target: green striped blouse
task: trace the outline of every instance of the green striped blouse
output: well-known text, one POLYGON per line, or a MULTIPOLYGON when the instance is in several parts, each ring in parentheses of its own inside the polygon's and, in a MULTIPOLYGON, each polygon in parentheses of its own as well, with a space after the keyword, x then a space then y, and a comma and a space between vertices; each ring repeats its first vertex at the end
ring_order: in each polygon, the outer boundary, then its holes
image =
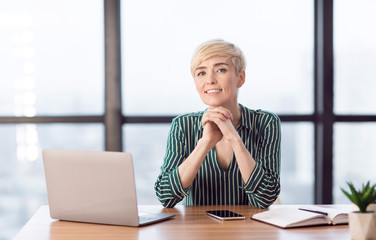
POLYGON ((241 122, 237 130, 245 145, 257 163, 247 182, 243 181, 234 154, 227 171, 222 169, 216 159, 215 147, 210 151, 205 158, 191 186, 187 189, 183 189, 178 172, 178 167, 190 154, 197 144, 198 140, 202 137, 203 129, 201 122, 203 115, 206 111, 187 114, 179 116, 173 119, 170 132, 168 137, 167 148, 160 174, 157 179, 155 185, 156 194, 160 202, 166 207, 173 207, 179 202, 183 200, 185 205, 245 205, 249 204, 261 208, 266 208, 274 202, 280 191, 280 180, 279 176, 280 168, 280 141, 281 137, 280 128, 280 120, 275 114, 259 110, 251 110, 239 104, 242 110, 241 122))

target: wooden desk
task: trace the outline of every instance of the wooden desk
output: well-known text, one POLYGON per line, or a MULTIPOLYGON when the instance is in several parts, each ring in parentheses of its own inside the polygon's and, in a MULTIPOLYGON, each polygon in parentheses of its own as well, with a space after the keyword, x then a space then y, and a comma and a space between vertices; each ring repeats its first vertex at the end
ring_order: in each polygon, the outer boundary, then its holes
POLYGON ((131 239, 149 239, 162 240, 199 239, 212 240, 225 239, 278 239, 293 240, 322 239, 350 239, 348 225, 311 227, 291 229, 283 229, 250 219, 253 214, 263 211, 259 209, 248 206, 199 206, 189 207, 179 206, 170 209, 166 209, 161 206, 140 206, 140 211, 151 212, 159 212, 176 214, 175 218, 162 222, 138 228, 132 227, 116 226, 62 221, 54 220, 49 217, 49 213, 48 206, 42 206, 22 229, 13 240, 44 240, 48 239, 55 240, 61 240, 72 239, 77 240, 88 239, 92 240, 97 239, 107 239, 105 240, 120 239, 124 240, 131 239), (228 209, 246 216, 246 220, 220 221, 206 215, 205 210, 228 209))

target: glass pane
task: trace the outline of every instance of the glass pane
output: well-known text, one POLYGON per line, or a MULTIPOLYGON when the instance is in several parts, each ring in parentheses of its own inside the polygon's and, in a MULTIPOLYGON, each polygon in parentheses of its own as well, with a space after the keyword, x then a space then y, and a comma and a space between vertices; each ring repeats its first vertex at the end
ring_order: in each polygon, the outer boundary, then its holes
POLYGON ((281 190, 280 199, 282 204, 314 204, 314 128, 312 123, 282 123, 282 140, 281 149, 282 153, 281 166, 281 190))
POLYGON ((44 173, 43 165, 41 155, 41 149, 49 148, 66 149, 72 149, 103 150, 104 142, 103 130, 103 125, 99 124, 22 124, 13 125, 0 125, 0 150, 1 154, 0 165, 0 239, 10 239, 14 236, 41 205, 48 204, 47 200, 44 173))
POLYGON ((147 0, 138 1, 122 1, 122 45, 123 113, 146 115, 153 114, 176 114, 200 110, 205 107, 196 92, 190 69, 190 59, 196 47, 203 42, 212 39, 221 38, 234 43, 242 49, 248 62, 245 84, 240 91, 239 102, 251 108, 260 108, 279 113, 311 113, 313 109, 313 0, 262 1, 235 0, 230 3, 223 0, 195 0, 187 2, 168 0, 159 1, 147 0))
POLYGON ((337 123, 334 127, 334 182, 333 187, 334 203, 340 204, 343 203, 350 203, 346 196, 342 193, 341 188, 348 189, 346 182, 352 181, 358 189, 362 184, 371 181, 374 185, 376 182, 376 133, 376 123, 337 123))
POLYGON ((375 26, 376 18, 376 1, 370 0, 336 0, 334 6, 334 30, 335 84, 334 89, 335 93, 334 104, 334 109, 337 114, 376 114, 376 80, 376 30, 375 26))
MULTIPOLYGON (((308 204, 313 203, 314 180, 313 151, 313 124, 305 123, 293 124, 287 123, 282 125, 282 139, 281 182, 282 189, 280 197, 283 204, 308 204), (297 196, 296 192, 302 193, 297 196)), ((155 196, 154 185, 156 178, 160 172, 160 168, 162 164, 165 151, 170 124, 128 124, 122 129, 125 137, 124 144, 124 151, 132 153, 134 157, 137 191, 139 204, 160 204, 155 196), (148 136, 147 138, 139 136, 148 136)))
POLYGON ((156 196, 154 189, 154 184, 160 172, 160 168, 163 163, 163 158, 166 150, 167 138, 170 128, 170 124, 128 124, 123 127, 124 141, 124 152, 130 152, 133 156, 135 173, 138 204, 160 204, 156 196))
POLYGON ((104 112, 103 61, 104 44, 103 39, 103 1, 97 0, 62 1, 58 4, 52 1, 44 0, 29 1, 25 0, 16 0, 12 1, 0 1, 0 65, 4 66, 0 73, 1 84, 0 93, 0 115, 21 116, 49 115, 100 114, 104 112))

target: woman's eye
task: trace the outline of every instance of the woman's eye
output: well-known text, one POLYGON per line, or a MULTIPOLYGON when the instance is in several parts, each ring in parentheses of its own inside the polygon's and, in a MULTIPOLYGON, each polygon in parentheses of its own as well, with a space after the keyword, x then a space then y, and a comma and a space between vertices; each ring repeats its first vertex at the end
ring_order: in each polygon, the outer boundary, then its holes
POLYGON ((221 68, 220 70, 219 68, 217 72, 226 72, 228 70, 224 68, 221 68))
POLYGON ((198 76, 202 76, 205 75, 205 72, 200 72, 196 75, 198 76))

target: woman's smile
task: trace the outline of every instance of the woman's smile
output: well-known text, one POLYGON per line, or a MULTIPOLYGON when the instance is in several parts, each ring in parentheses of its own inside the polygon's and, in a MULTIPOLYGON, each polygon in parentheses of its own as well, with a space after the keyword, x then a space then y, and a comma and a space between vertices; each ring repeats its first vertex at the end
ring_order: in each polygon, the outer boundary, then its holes
POLYGON ((203 91, 209 95, 216 95, 216 94, 221 92, 223 90, 221 89, 210 89, 212 90, 203 91))

